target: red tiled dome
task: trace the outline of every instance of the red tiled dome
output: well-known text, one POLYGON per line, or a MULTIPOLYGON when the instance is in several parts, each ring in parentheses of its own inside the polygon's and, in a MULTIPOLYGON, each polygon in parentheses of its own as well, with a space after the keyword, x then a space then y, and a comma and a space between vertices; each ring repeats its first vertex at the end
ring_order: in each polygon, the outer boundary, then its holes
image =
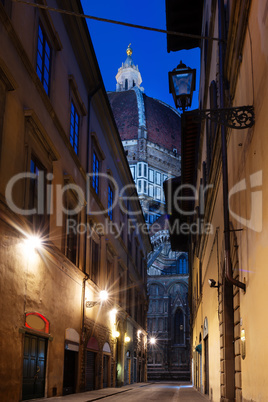
MULTIPOLYGON (((181 124, 180 117, 174 109, 160 101, 150 97, 141 92, 140 91, 144 104, 145 122, 147 133, 147 140, 171 151, 175 148, 180 155, 181 150, 181 124)), ((122 140, 138 139, 139 117, 138 102, 136 94, 137 89, 135 90, 131 89, 131 90, 119 92, 109 92, 108 95, 117 126, 122 140)))

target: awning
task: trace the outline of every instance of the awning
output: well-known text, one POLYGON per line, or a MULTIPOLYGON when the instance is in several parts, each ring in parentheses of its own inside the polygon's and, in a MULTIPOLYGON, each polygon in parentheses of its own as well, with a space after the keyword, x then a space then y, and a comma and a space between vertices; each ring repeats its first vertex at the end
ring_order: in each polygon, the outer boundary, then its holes
MULTIPOLYGON (((167 30, 182 33, 197 35, 201 36, 202 26, 203 0, 166 0, 166 22, 167 30)), ((201 40, 197 38, 189 38, 181 36, 167 35, 167 52, 176 51, 184 49, 191 49, 196 47, 200 47, 201 40)))

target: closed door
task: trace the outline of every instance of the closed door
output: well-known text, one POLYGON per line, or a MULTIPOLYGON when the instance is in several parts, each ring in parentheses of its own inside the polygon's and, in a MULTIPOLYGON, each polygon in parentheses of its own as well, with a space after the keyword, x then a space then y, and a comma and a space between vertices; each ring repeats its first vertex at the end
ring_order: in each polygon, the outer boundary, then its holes
POLYGON ((131 359, 128 359, 128 384, 131 384, 131 359))
POLYGON ((47 346, 47 340, 39 337, 26 334, 24 341, 24 349, 23 372, 23 381, 22 398, 23 400, 44 397, 45 383, 46 354, 47 346))
POLYGON ((109 356, 107 355, 103 355, 103 388, 106 388, 108 385, 108 372, 109 360, 109 356))
POLYGON ((209 358, 208 341, 208 335, 204 340, 204 354, 205 360, 204 364, 205 384, 205 394, 209 394, 209 358))
POLYGON ((96 353, 87 350, 86 355, 86 391, 90 391, 95 389, 95 359, 96 353))

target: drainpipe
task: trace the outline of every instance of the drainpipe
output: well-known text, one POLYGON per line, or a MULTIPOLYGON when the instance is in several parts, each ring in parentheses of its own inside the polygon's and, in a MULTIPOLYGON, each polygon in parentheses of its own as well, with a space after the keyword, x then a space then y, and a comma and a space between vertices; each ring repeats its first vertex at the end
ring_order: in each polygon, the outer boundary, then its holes
MULTIPOLYGON (((101 87, 101 84, 98 84, 88 95, 88 109, 87 128, 87 150, 86 167, 86 171, 87 173, 89 168, 90 152, 89 146, 90 140, 90 124, 91 106, 91 102, 93 97, 101 87)), ((86 265, 87 237, 87 233, 85 234, 84 245, 84 271, 86 271, 86 265)), ((87 206, 86 207, 86 226, 88 222, 87 206)), ((86 200, 87 202, 89 198, 89 194, 87 194, 87 198, 86 200)), ((87 188, 86 191, 87 193, 87 188)))
MULTIPOLYGON (((228 185, 228 175, 227 152, 226 129, 224 125, 221 125, 221 134, 222 156, 222 169, 223 191, 224 226, 225 254, 225 277, 228 282, 233 285, 237 286, 245 291, 247 286, 243 283, 233 278, 232 267, 230 255, 230 237, 229 214, 228 185)), ((219 35, 219 82, 220 104, 220 108, 224 108, 224 77, 223 70, 224 56, 223 41, 220 39, 225 39, 223 34, 224 30, 224 6, 222 0, 218 0, 218 13, 219 35)))

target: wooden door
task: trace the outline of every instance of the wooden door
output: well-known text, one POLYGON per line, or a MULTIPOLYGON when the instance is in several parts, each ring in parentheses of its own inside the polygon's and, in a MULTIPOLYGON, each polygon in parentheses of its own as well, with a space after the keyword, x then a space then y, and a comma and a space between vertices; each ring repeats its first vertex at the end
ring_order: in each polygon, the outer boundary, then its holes
POLYGON ((31 335, 26 334, 24 341, 24 349, 23 372, 23 381, 22 398, 23 400, 36 398, 40 398, 44 397, 45 383, 46 358, 47 346, 47 340, 43 338, 31 335))

